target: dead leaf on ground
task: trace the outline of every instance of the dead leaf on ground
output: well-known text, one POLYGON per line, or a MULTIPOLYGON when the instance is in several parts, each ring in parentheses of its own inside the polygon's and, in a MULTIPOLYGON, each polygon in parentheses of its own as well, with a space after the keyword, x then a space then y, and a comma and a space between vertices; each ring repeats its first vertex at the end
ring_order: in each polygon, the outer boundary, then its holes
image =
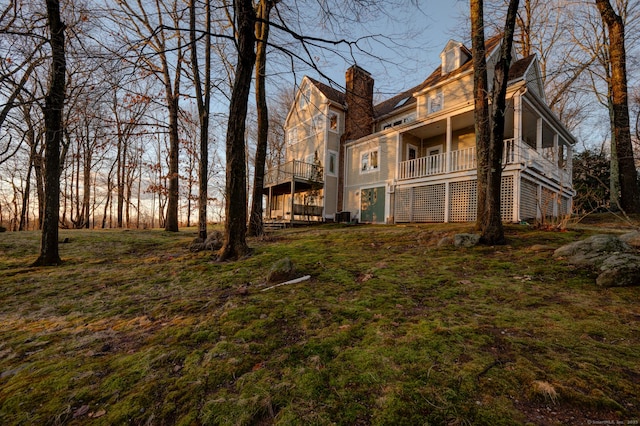
POLYGON ((89 416, 87 417, 94 418, 99 418, 105 415, 107 410, 101 409, 95 412, 89 413, 89 416))

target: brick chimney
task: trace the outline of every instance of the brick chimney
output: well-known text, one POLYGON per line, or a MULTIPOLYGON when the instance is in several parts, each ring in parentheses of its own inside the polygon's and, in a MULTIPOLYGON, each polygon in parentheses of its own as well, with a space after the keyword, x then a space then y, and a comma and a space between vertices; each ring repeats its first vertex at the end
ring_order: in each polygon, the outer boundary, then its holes
POLYGON ((370 73, 356 65, 352 65, 346 72, 345 76, 346 84, 345 83, 346 91, 345 101, 346 105, 345 124, 345 130, 341 138, 340 143, 338 186, 338 202, 337 209, 339 212, 343 210, 344 202, 343 198, 344 194, 345 158, 346 153, 345 148, 345 144, 349 141, 361 138, 372 133, 372 129, 374 116, 373 109, 373 95, 374 81, 370 73))
POLYGON ((349 68, 346 72, 345 78, 346 95, 345 100, 347 108, 345 123, 345 130, 346 140, 353 140, 358 139, 371 133, 373 121, 373 93, 374 81, 370 73, 356 65, 349 68))

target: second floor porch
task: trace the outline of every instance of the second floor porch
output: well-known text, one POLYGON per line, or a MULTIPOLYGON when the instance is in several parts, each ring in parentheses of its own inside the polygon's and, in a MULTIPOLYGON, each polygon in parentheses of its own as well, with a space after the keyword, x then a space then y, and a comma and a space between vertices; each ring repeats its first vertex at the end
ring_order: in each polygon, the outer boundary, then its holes
MULTIPOLYGON (((557 182, 571 182, 572 167, 571 162, 571 156, 559 153, 557 148, 550 147, 537 150, 522 140, 511 138, 504 140, 502 160, 503 167, 513 167, 530 168, 557 182)), ((399 162, 397 173, 397 177, 399 181, 424 178, 451 173, 470 171, 477 168, 476 146, 444 152, 439 152, 428 155, 399 162)))
POLYGON ((302 182, 310 184, 316 184, 321 185, 323 182, 324 168, 320 165, 297 160, 292 160, 278 165, 267 170, 264 177, 264 182, 263 186, 266 188, 292 182, 302 182))

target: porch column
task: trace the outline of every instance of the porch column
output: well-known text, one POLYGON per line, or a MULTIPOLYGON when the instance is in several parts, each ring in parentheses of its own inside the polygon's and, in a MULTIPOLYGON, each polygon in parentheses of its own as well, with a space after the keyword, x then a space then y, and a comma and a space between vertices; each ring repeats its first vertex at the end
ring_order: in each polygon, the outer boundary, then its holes
POLYGON ((267 217, 270 219, 272 219, 272 188, 270 185, 269 190, 267 204, 267 217))
POLYGON ((543 123, 542 118, 539 117, 536 122, 536 150, 538 153, 542 153, 543 141, 543 123))
POLYGON ((291 198, 290 221, 293 226, 294 218, 294 204, 295 184, 295 179, 292 178, 291 185, 291 198))
POLYGON ((513 183, 513 198, 512 202, 513 206, 512 221, 514 223, 519 223, 521 218, 520 211, 521 187, 521 179, 522 179, 520 170, 516 170, 514 174, 513 183))
POLYGON ((514 132, 513 161, 520 162, 520 155, 521 157, 520 148, 520 143, 522 139, 522 94, 518 93, 514 98, 514 132))
POLYGON ((445 172, 449 172, 451 168, 450 164, 452 141, 451 115, 446 118, 446 144, 445 153, 446 151, 445 160, 445 172))
POLYGON ((559 163, 559 151, 558 134, 554 132, 553 145, 553 162, 555 167, 558 167, 559 163))
POLYGON ((450 182, 446 180, 445 185, 445 189, 444 210, 444 222, 447 223, 449 222, 450 210, 449 204, 450 192, 450 182))
POLYGON ((396 165, 394 173, 394 181, 397 181, 399 178, 399 174, 400 164, 403 160, 401 147, 402 147, 403 134, 402 133, 398 133, 396 137, 396 165))

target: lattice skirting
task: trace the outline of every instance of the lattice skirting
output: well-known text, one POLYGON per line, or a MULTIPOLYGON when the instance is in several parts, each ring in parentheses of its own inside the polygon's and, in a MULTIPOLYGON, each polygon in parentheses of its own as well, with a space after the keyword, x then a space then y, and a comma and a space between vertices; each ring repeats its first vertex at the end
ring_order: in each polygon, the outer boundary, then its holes
MULTIPOLYGON (((446 188, 444 183, 437 184, 395 189, 395 221, 399 223, 404 222, 444 222, 445 218, 446 188)), ((476 220, 477 212, 477 180, 472 180, 453 182, 449 184, 449 213, 448 222, 468 222, 476 220)), ((504 221, 511 221, 513 216, 513 209, 514 191, 513 176, 502 176, 501 198, 502 200, 501 213, 504 221)))
POLYGON ((567 197, 562 197, 560 207, 560 216, 564 216, 571 213, 572 208, 571 204, 571 199, 567 197))
POLYGON ((522 179, 521 182, 520 207, 520 218, 525 220, 538 218, 538 185, 526 179, 522 179))
POLYGON ((395 200, 395 218, 396 222, 444 222, 445 207, 445 184, 436 184, 409 188, 404 188, 396 190, 395 200))
POLYGON ((449 210, 449 222, 464 222, 475 221, 477 216, 477 180, 468 180, 470 181, 454 182, 450 183, 449 210))
POLYGON ((540 217, 540 213, 543 213, 545 217, 553 217, 555 209, 557 214, 561 216, 571 213, 571 198, 561 195, 557 192, 544 186, 540 187, 538 184, 526 179, 522 179, 521 183, 520 206, 520 217, 524 220, 536 219, 540 217))

